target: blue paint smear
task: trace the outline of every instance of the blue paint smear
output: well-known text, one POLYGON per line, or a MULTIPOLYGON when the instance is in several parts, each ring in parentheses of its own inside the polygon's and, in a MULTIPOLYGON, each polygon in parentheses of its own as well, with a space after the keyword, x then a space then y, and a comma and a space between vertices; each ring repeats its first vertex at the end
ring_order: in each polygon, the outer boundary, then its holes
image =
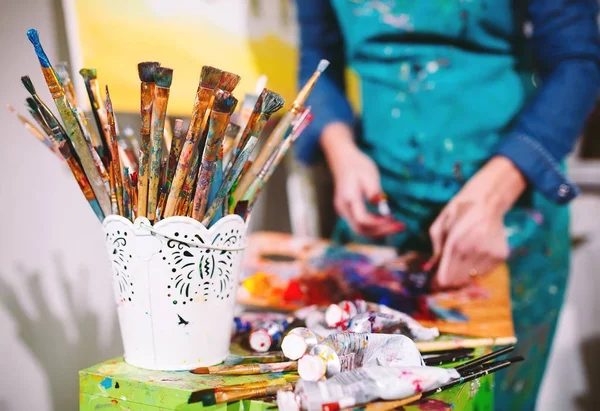
POLYGON ((42 67, 46 68, 51 67, 48 57, 44 51, 40 42, 39 37, 37 30, 33 29, 29 29, 27 32, 27 36, 32 44, 34 45, 35 51, 42 67))
POLYGON ((103 388, 108 389, 110 389, 112 386, 112 380, 110 377, 106 377, 100 384, 103 388))

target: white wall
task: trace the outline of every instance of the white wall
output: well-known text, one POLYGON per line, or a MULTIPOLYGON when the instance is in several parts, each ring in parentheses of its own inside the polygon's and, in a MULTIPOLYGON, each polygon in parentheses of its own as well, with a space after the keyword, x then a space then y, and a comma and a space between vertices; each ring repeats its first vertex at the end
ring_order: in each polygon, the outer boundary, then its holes
POLYGON ((2 336, 0 347, 0 411, 40 410, 75 410, 78 406, 78 370, 119 354, 121 350, 114 306, 111 295, 109 263, 105 255, 101 227, 78 188, 67 167, 30 135, 3 106, 9 102, 25 113, 24 100, 27 94, 20 82, 21 75, 29 74, 45 102, 52 103, 31 45, 25 34, 28 28, 37 28, 49 57, 54 61, 63 60, 67 57, 60 0, 1 0, 0 5, 0 100, 0 122, 2 129, 0 136, 0 278, 0 332, 2 336))
MULTIPOLYGON (((121 349, 110 285, 109 263, 105 255, 100 225, 81 194, 67 167, 61 163, 38 142, 2 107, 0 117, 3 131, 0 135, 0 235, 0 324, 2 342, 0 346, 0 411, 46 410, 76 410, 78 401, 78 370, 120 354, 121 349)), ((590 382, 600 358, 593 350, 600 338, 600 303, 596 297, 599 280, 595 272, 600 263, 600 220, 597 213, 600 208, 600 197, 588 196, 576 200, 573 208, 575 232, 588 232, 590 241, 574 253, 573 275, 548 376, 545 382, 541 409, 594 409, 590 382)), ((49 57, 54 61, 66 59, 67 53, 60 0, 0 0, 0 103, 10 103, 24 111, 22 103, 27 94, 18 81, 21 75, 29 73, 45 101, 51 102, 32 48, 24 34, 30 26, 38 29, 49 57)), ((255 217, 256 226, 262 225, 255 217)))

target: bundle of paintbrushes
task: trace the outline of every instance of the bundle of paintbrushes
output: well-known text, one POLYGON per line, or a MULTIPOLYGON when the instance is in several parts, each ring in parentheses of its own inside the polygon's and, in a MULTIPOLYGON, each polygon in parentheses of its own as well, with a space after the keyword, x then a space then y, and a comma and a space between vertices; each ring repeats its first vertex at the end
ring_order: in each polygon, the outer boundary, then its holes
POLYGON ((96 131, 81 110, 66 64, 52 66, 41 45, 37 31, 32 29, 26 33, 34 47, 47 84, 62 120, 62 125, 37 94, 29 77, 25 76, 21 80, 31 96, 26 103, 39 128, 18 113, 20 120, 36 137, 67 162, 86 198, 101 221, 108 215, 117 214, 132 220, 142 216, 153 222, 172 216, 190 216, 208 227, 226 214, 237 214, 246 219, 263 188, 294 142, 312 119, 312 113, 303 105, 316 82, 329 63, 323 60, 273 131, 260 143, 266 123, 272 115, 284 106, 284 101, 278 94, 264 88, 264 78, 259 81, 260 91, 245 98, 239 118, 245 123, 237 125, 230 121, 238 100, 231 94, 241 79, 238 75, 207 66, 202 68, 189 126, 185 133, 182 120, 176 119, 172 134, 166 114, 174 71, 155 62, 143 62, 138 65, 141 93, 140 104, 141 122, 139 143, 129 128, 121 135, 118 128, 108 88, 102 98, 96 69, 85 68, 79 71, 85 83, 96 131))

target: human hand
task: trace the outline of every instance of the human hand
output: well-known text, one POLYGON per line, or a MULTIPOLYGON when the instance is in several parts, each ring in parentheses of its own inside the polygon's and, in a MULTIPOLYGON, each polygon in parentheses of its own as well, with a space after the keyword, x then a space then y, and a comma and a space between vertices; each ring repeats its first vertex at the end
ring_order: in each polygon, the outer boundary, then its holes
POLYGON ((472 178, 446 206, 431 226, 430 231, 433 248, 433 257, 424 268, 430 269, 439 262, 433 285, 437 289, 461 287, 468 284, 473 276, 488 274, 509 257, 509 249, 503 220, 505 214, 525 189, 527 181, 511 161, 503 157, 494 157, 472 178))
POLYGON ((352 139, 351 130, 346 124, 335 123, 326 127, 321 138, 321 144, 331 170, 334 181, 334 206, 337 213, 348 222, 353 231, 360 235, 373 238, 381 237, 404 230, 404 224, 393 220, 391 216, 382 216, 371 213, 367 210, 366 201, 372 202, 382 196, 382 191, 379 172, 374 162, 366 155, 360 151, 352 139))

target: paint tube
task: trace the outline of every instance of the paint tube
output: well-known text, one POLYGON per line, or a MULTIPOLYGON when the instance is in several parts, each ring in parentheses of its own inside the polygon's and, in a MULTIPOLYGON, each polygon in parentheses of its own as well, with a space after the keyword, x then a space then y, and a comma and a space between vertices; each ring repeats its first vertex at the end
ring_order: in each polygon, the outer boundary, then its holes
POLYGON ((326 309, 325 318, 326 324, 331 328, 340 328, 344 331, 348 324, 349 319, 368 310, 368 305, 366 301, 362 300, 354 300, 352 301, 346 300, 336 304, 332 304, 326 309))
POLYGON ((399 322, 395 317, 390 314, 379 313, 374 311, 369 311, 356 315, 350 319, 347 329, 348 332, 361 333, 378 333, 390 328, 399 324, 399 322))
POLYGON ((383 332, 395 333, 399 332, 404 333, 402 330, 408 331, 405 335, 416 341, 431 341, 440 336, 439 331, 436 327, 427 328, 423 326, 417 321, 407 314, 390 308, 384 305, 378 305, 377 311, 383 314, 388 314, 393 316, 398 321, 397 330, 389 329, 383 332))
POLYGON ((418 341, 429 341, 434 339, 439 336, 439 332, 437 328, 428 328, 424 327, 411 318, 405 315, 410 321, 400 316, 378 312, 370 311, 365 313, 359 314, 351 319, 348 326, 347 331, 360 333, 364 332, 394 334, 401 334, 418 341))
POLYGON ((298 361, 298 373, 302 379, 313 381, 319 380, 324 376, 330 377, 355 368, 383 365, 390 366, 422 366, 424 363, 420 353, 414 342, 404 335, 398 335, 363 333, 341 333, 329 336, 298 361))
POLYGON ((252 327, 250 321, 244 319, 240 317, 236 317, 233 319, 232 332, 232 338, 239 334, 250 332, 252 327))
POLYGON ((307 328, 303 327, 298 327, 291 330, 283 339, 281 347, 284 355, 291 360, 297 360, 317 345, 322 339, 307 328))
POLYGON ((277 403, 280 410, 285 411, 296 411, 300 410, 313 411, 320 411, 326 409, 341 409, 371 402, 378 399, 387 400, 395 400, 407 398, 425 391, 435 389, 455 379, 460 377, 456 370, 437 367, 389 367, 378 366, 374 367, 358 369, 342 373, 325 381, 314 382, 310 381, 299 381, 296 385, 294 392, 279 392, 277 396, 277 403))
POLYGON ((260 321, 255 324, 249 338, 250 347, 257 352, 266 352, 277 348, 281 342, 283 335, 289 324, 288 319, 279 321, 274 320, 260 321))

